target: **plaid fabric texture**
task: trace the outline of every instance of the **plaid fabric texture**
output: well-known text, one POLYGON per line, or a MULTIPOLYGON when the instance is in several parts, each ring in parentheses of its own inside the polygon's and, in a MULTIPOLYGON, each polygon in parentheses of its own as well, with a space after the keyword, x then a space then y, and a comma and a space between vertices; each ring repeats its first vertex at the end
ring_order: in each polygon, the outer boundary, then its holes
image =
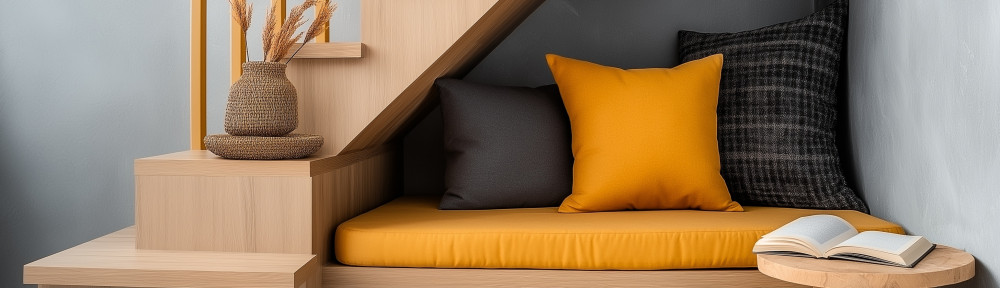
POLYGON ((824 9, 802 19, 738 33, 700 33, 682 30, 679 35, 681 59, 685 62, 720 53, 725 55, 718 110, 718 133, 723 175, 734 199, 742 204, 817 209, 851 209, 868 213, 866 205, 847 185, 841 170, 836 140, 837 110, 837 87, 842 49, 846 35, 848 7, 847 1, 836 1, 824 9))

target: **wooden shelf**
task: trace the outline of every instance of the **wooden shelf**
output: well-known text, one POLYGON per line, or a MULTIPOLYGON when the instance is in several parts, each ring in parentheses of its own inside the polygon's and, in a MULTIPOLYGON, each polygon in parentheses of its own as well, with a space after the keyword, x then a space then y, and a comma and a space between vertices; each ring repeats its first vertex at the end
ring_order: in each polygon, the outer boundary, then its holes
POLYGON ((298 287, 308 281, 318 281, 320 267, 315 256, 307 254, 242 253, 184 251, 139 250, 135 248, 135 227, 129 227, 33 262, 24 266, 24 284, 129 287, 298 287))
MULTIPOLYGON (((316 58, 341 59, 346 58, 361 58, 363 55, 363 44, 359 42, 336 42, 332 43, 306 43, 299 52, 295 55, 295 59, 316 58)), ((286 59, 294 53, 301 43, 295 43, 285 57, 286 59)))
POLYGON ((191 150, 137 159, 134 162, 134 171, 136 176, 170 175, 175 176, 300 176, 306 177, 319 175, 348 165, 356 161, 387 152, 392 146, 375 147, 377 148, 337 156, 327 155, 314 155, 306 158, 276 161, 272 160, 231 160, 222 158, 206 150, 191 150))

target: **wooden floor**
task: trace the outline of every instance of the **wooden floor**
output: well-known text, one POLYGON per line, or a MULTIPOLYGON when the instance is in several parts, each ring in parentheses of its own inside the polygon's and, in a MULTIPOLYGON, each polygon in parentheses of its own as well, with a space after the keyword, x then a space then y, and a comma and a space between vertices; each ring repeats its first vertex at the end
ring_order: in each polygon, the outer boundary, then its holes
POLYGON ((806 287, 773 279, 754 269, 678 270, 668 271, 600 271, 554 270, 498 269, 456 269, 357 267, 340 265, 330 265, 323 268, 323 287, 490 287, 806 287))

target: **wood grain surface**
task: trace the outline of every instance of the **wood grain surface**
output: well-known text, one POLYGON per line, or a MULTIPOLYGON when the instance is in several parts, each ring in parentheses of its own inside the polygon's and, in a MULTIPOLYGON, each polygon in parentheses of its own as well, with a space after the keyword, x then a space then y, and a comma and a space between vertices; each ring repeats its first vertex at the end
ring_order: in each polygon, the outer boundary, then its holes
POLYGON ((387 145, 338 156, 322 156, 295 160, 261 161, 231 160, 219 158, 206 151, 186 151, 136 160, 136 228, 138 232, 137 247, 141 249, 316 254, 320 263, 326 263, 330 257, 329 248, 336 225, 386 202, 398 194, 398 146, 387 145))
POLYGON ((324 287, 804 287, 765 276, 754 269, 682 270, 660 271, 601 271, 502 269, 457 269, 360 267, 338 265, 328 265, 323 268, 324 287))
POLYGON ((24 266, 24 284, 130 287, 297 287, 318 274, 319 264, 315 256, 306 254, 237 253, 174 251, 140 250, 135 248, 135 228, 129 227, 33 262, 24 266))
POLYGON ((936 249, 913 268, 905 268, 843 260, 834 260, 758 254, 758 268, 766 275, 794 283, 819 287, 935 287, 958 283, 972 278, 975 274, 975 258, 970 254, 951 247, 938 245, 936 249))
POLYGON ((420 1, 364 0, 361 4, 361 37, 364 44, 364 57, 355 59, 301 59, 290 62, 287 73, 299 92, 299 132, 323 135, 327 141, 319 153, 328 154, 344 154, 386 144, 384 135, 396 135, 426 107, 425 98, 429 95, 433 80, 440 76, 463 72, 489 51, 542 1, 538 0, 424 0, 420 1), (360 138, 352 148, 345 151, 345 147, 356 138, 360 138))
MULTIPOLYGON (((343 43, 329 43, 324 42, 320 43, 306 43, 295 55, 294 59, 317 58, 325 58, 329 59, 342 58, 361 58, 363 51, 363 44, 359 42, 343 43)), ((296 43, 284 57, 286 59, 295 53, 301 43, 296 43)))

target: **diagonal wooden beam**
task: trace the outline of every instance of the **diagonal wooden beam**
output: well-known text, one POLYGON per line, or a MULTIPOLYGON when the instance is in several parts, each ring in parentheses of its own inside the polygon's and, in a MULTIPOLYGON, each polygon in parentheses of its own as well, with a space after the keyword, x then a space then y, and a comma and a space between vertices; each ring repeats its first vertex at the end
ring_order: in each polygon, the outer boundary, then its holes
POLYGON ((340 153, 347 153, 381 145, 398 138, 412 127, 437 101, 436 96, 431 90, 436 79, 442 77, 454 77, 464 75, 486 56, 544 1, 540 0, 500 0, 491 8, 449 48, 363 129, 340 153))

